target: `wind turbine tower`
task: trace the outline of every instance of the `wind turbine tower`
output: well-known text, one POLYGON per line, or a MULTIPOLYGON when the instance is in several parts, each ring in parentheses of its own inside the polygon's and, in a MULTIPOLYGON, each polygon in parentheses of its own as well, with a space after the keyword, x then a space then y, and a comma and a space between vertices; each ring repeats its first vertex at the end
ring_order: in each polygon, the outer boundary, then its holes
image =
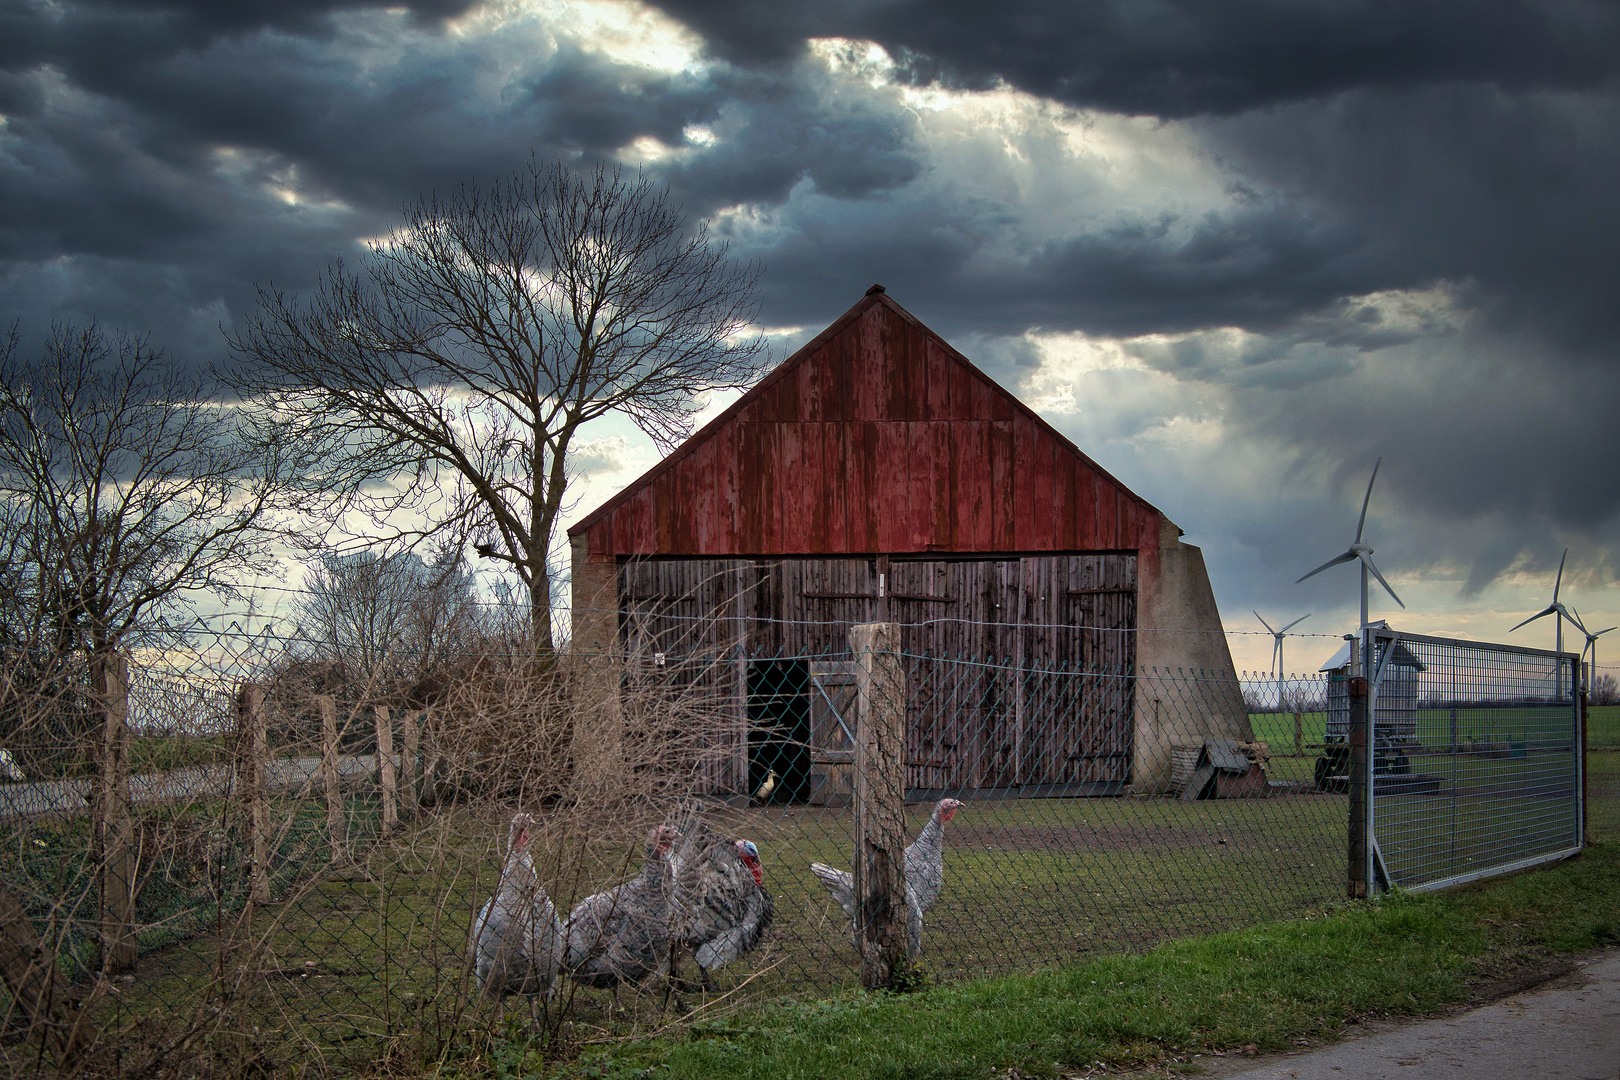
POLYGON ((1278 630, 1274 630, 1255 609, 1255 616, 1275 639, 1273 658, 1273 665, 1276 671, 1279 699, 1279 708, 1285 708, 1284 691, 1283 640, 1288 630, 1310 616, 1309 613, 1294 620, 1278 630))
MULTIPOLYGON (((1555 651, 1561 654, 1563 650, 1563 623, 1565 619, 1585 633, 1585 628, 1558 599, 1562 574, 1567 558, 1567 547, 1561 559, 1555 583, 1552 603, 1546 608, 1511 628, 1510 633, 1536 620, 1549 615, 1555 615, 1555 651)), ((1555 699, 1562 699, 1562 665, 1556 665, 1555 670, 1555 699)))
POLYGON ((1620 627, 1612 627, 1594 632, 1587 630, 1579 618, 1578 610, 1572 613, 1577 624, 1581 629, 1586 639, 1585 646, 1582 651, 1583 659, 1588 651, 1590 652, 1588 688, 1595 684, 1598 677, 1596 661, 1596 644, 1599 637, 1620 627))

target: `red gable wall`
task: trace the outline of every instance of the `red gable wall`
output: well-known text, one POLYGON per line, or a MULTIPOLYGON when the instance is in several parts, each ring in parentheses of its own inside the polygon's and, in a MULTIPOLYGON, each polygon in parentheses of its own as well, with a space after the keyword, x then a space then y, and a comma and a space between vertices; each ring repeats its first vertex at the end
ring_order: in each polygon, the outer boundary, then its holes
POLYGON ((590 557, 900 553, 933 551, 969 553, 1157 549, 1160 513, 1116 481, 1036 415, 883 293, 868 296, 658 465, 568 531, 571 537, 587 536, 590 557))

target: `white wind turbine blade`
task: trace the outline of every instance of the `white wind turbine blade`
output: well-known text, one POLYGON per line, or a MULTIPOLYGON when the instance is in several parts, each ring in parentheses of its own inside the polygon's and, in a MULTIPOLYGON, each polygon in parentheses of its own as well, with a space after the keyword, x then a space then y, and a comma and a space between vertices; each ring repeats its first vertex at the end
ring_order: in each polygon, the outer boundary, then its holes
POLYGON ((1364 499, 1355 540, 1356 545, 1361 543, 1365 520, 1371 494, 1378 470, 1381 465, 1381 456, 1376 462, 1364 499))
POLYGON ((1550 615, 1557 615, 1559 611, 1557 606, 1549 606, 1549 607, 1528 618, 1510 629, 1510 633, 1540 618, 1550 615))
POLYGON ((1553 605, 1558 607, 1558 597, 1561 584, 1561 578, 1567 557, 1568 548, 1566 547, 1561 558, 1559 569, 1555 581, 1555 588, 1553 596, 1553 605))
POLYGON ((1258 614, 1257 610, 1251 609, 1256 616, 1256 617, 1268 631, 1274 635, 1278 633, 1258 614))
POLYGON ((1310 617, 1310 612, 1284 626, 1278 633, 1284 633, 1293 626, 1297 624, 1305 619, 1310 617))
POLYGON ((1405 605, 1384 578, 1370 558, 1365 554, 1360 555, 1361 560, 1371 573, 1385 589, 1403 610, 1405 605))
POLYGON ((1330 568, 1339 564, 1356 560, 1358 556, 1357 552, 1352 550, 1346 552, 1302 576, 1296 583, 1300 583, 1330 568))
POLYGON ((1279 635, 1274 642, 1274 646, 1271 669, 1275 673, 1280 676, 1282 674, 1280 670, 1280 662, 1282 647, 1282 641, 1279 635))

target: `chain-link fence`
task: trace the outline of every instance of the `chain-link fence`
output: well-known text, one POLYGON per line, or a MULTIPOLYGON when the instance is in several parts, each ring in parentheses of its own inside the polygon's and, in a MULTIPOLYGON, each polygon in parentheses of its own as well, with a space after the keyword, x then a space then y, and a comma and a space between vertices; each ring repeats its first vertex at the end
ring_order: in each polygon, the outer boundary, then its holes
POLYGON ((78 680, 9 679, 6 742, 26 778, 0 783, 0 943, 8 1062, 19 1069, 113 1053, 124 1068, 158 1071, 207 1054, 237 1062, 428 1065, 477 1042, 501 1010, 481 997, 468 956, 476 912, 511 880, 508 824, 518 810, 534 815, 526 849, 567 937, 575 904, 632 878, 666 883, 616 894, 641 925, 636 942, 685 954, 684 980, 598 990, 566 977, 593 949, 559 957, 558 993, 534 1006, 541 1020, 629 1030, 725 994, 724 1005, 859 985, 863 967, 845 904, 861 905, 884 866, 862 843, 884 834, 911 845, 894 929, 923 972, 941 979, 1022 972, 1297 912, 1345 894, 1347 796, 1320 765, 1334 744, 1326 677, 1238 680, 1204 672, 1135 671, 1102 655, 1087 663, 915 651, 896 653, 899 744, 863 744, 860 655, 832 640, 812 655, 663 649, 626 655, 545 657, 493 643, 452 656, 432 679, 385 687, 332 671, 276 635, 228 633, 194 641, 187 651, 89 665, 78 680), (696 886, 674 864, 697 865, 689 837, 717 837, 705 864, 725 870, 724 845, 752 842, 773 912, 764 920, 746 879, 730 874, 739 902, 710 905, 724 924, 708 938, 688 929, 696 886), (665 848, 650 831, 668 822, 682 834, 665 848), (873 796, 883 775, 904 800, 873 796))

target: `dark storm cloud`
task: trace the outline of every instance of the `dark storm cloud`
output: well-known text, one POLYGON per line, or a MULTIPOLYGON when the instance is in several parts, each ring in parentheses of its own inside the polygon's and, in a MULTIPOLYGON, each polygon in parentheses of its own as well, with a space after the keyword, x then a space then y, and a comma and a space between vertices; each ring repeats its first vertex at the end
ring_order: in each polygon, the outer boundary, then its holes
POLYGON ((909 0, 773 6, 742 0, 657 0, 660 7, 704 35, 714 53, 738 64, 777 64, 794 56, 808 37, 851 37, 879 42, 920 80, 983 87, 1000 79, 1031 93, 1087 108, 1170 117, 1228 113, 1370 86, 1399 88, 1450 82, 1487 82, 1510 89, 1533 87, 1590 88, 1611 77, 1620 61, 1612 48, 1620 17, 1613 5, 1592 0, 1563 3, 1387 0, 1138 0, 987 4, 974 0, 909 0))

